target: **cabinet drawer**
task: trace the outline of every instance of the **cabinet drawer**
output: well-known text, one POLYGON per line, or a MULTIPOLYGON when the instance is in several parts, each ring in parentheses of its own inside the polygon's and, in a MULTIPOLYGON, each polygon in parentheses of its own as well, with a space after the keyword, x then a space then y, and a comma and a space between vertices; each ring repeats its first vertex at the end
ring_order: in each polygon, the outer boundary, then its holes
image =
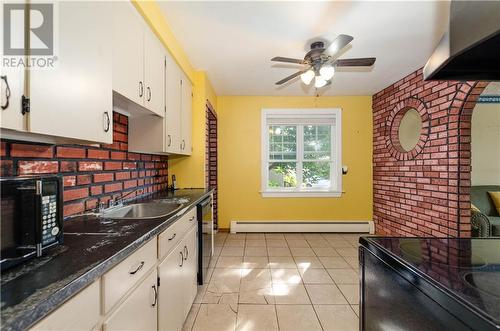
POLYGON ((138 280, 152 267, 156 264, 157 257, 156 244, 156 240, 150 240, 150 241, 112 269, 102 276, 102 281, 103 279, 104 310, 106 314, 138 280))
POLYGON ((195 224, 196 224, 197 215, 197 211, 196 207, 195 207, 188 211, 187 211, 185 215, 178 221, 180 229, 181 232, 183 237, 187 231, 195 224))
POLYGON ((190 210, 168 228, 158 236, 158 254, 160 260, 167 255, 171 250, 182 238, 188 229, 191 225, 196 223, 196 208, 193 208, 190 210))
POLYGON ((33 327, 29 331, 34 331, 83 330, 92 330, 98 323, 100 315, 100 291, 99 280, 98 280, 87 287, 33 327))

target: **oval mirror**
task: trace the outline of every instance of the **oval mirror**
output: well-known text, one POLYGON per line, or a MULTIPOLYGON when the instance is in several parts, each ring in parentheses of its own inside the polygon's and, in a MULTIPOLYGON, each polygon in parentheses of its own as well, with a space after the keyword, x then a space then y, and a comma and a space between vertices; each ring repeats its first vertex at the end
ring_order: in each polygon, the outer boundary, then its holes
POLYGON ((421 116, 416 109, 412 108, 406 111, 401 120, 398 130, 398 136, 399 142, 404 151, 409 151, 413 150, 419 141, 421 133, 422 125, 423 125, 421 116))

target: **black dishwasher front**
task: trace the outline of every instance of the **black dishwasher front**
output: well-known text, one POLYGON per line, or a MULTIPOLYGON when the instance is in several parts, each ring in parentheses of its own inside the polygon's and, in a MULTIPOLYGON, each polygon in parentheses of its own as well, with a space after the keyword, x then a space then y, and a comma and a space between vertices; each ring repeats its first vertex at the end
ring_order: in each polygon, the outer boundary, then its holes
POLYGON ((199 249, 198 256, 198 284, 201 285, 206 281, 206 277, 211 258, 214 250, 214 238, 213 209, 212 196, 210 196, 197 205, 198 233, 198 245, 199 249))

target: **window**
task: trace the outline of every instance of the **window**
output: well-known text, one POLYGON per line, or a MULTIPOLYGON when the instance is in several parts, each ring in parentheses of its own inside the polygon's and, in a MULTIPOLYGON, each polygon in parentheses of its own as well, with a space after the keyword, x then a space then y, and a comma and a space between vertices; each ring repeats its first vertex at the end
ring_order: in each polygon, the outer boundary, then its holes
POLYGON ((298 197, 341 196, 341 109, 262 109, 262 193, 264 197, 298 197))

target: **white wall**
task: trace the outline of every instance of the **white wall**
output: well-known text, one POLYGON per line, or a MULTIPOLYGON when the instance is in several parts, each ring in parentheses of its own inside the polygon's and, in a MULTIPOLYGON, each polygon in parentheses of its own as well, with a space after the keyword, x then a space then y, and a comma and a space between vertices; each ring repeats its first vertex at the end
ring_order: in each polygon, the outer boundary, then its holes
POLYGON ((472 152, 472 185, 500 185, 500 104, 486 104, 479 103, 474 107, 472 118, 471 144, 472 152))

